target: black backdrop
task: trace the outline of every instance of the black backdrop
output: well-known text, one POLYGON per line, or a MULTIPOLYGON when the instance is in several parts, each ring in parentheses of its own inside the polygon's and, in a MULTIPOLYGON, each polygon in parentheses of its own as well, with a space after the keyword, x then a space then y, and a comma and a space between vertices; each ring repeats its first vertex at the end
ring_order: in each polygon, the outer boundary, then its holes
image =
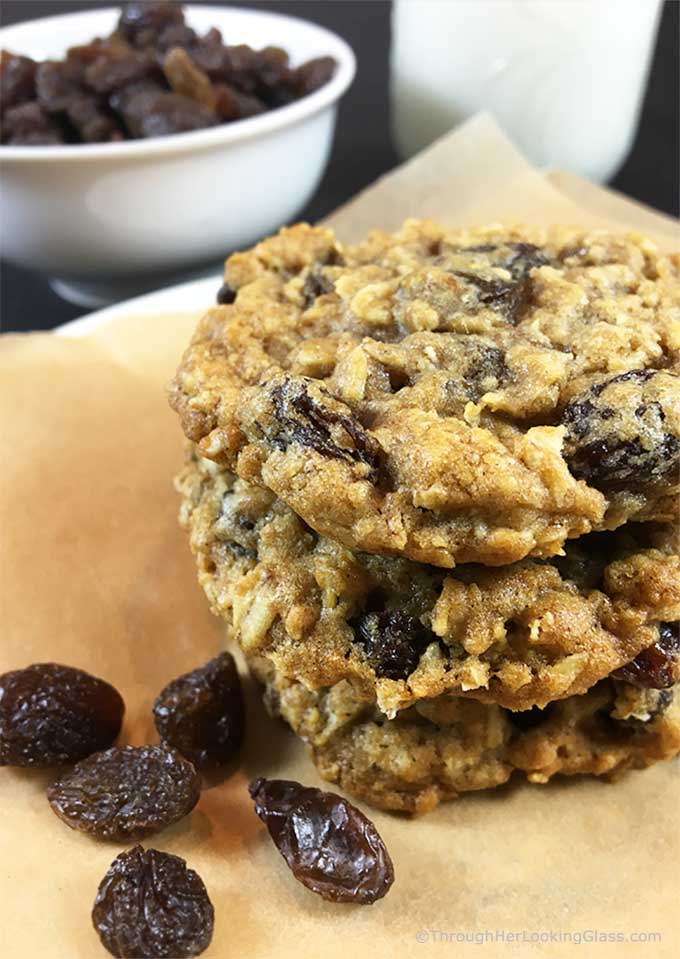
MULTIPOLYGON (((271 9, 314 20, 341 34, 355 50, 359 69, 353 86, 342 103, 332 158, 321 187, 302 217, 313 221, 345 200, 398 162, 389 138, 387 102, 390 0, 280 0, 276 2, 255 2, 252 7, 271 9)), ((658 209, 677 216, 679 207, 679 107, 680 73, 678 47, 680 4, 675 0, 666 0, 637 138, 629 158, 611 186, 658 209)), ((84 313, 83 309, 61 301, 50 289, 45 278, 1 262, 0 321, 4 330, 48 329, 84 313)), ((3 24, 97 6, 92 0, 2 0, 0 11, 3 24)), ((109 0, 101 5, 115 5, 115 0, 109 0)), ((249 0, 239 0, 243 7, 249 0)))

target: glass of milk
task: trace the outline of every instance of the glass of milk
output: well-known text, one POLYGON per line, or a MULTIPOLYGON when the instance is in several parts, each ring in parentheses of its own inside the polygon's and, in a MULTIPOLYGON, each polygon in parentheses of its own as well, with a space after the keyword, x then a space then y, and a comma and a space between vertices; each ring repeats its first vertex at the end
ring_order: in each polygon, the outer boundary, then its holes
POLYGON ((600 183, 609 180, 624 161, 634 137, 660 11, 660 0, 394 0, 392 18, 391 86, 393 133, 398 150, 407 158, 477 111, 488 109, 521 150, 535 165, 567 169, 600 183))

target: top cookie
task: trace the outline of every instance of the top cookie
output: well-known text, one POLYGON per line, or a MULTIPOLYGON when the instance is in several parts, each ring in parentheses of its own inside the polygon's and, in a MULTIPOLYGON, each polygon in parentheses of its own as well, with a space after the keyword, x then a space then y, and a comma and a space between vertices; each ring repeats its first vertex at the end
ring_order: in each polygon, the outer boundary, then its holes
POLYGON ((397 235, 375 232, 357 246, 343 247, 330 231, 301 224, 227 260, 223 302, 203 318, 170 389, 170 401, 202 455, 273 491, 314 529, 351 547, 447 567, 469 562, 498 565, 561 553, 564 542, 594 529, 612 529, 631 519, 668 521, 676 517, 680 482, 680 260, 662 255, 645 238, 565 229, 487 227, 453 232, 428 221, 408 221, 397 235))

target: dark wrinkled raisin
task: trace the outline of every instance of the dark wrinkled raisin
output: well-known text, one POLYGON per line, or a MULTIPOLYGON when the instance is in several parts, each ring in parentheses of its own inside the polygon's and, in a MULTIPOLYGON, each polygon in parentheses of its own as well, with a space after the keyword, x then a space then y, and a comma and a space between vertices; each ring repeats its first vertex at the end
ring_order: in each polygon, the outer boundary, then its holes
POLYGON ((306 379, 286 377, 274 387, 271 393, 275 417, 279 427, 274 439, 275 446, 286 450, 291 443, 296 443, 314 450, 326 457, 344 460, 349 463, 363 463, 370 467, 368 478, 371 482, 377 481, 379 470, 379 456, 377 444, 368 436, 357 421, 326 406, 309 394, 306 379), (340 441, 352 444, 340 446, 340 441))
POLYGON ((305 886, 330 901, 369 904, 386 895, 394 880, 394 869, 385 845, 372 822, 352 804, 336 794, 306 787, 294 781, 258 779, 250 783, 249 792, 255 803, 255 811, 267 826, 271 837, 295 877, 305 886))
POLYGON ((415 618, 399 610, 372 612, 360 617, 353 623, 357 640, 363 645, 367 661, 378 677, 396 680, 406 679, 417 666, 421 655, 430 643, 437 641, 435 635, 415 618))
POLYGON ((214 84, 215 104, 214 109, 219 118, 226 122, 251 117, 265 112, 266 106, 258 97, 240 92, 230 85, 223 83, 214 84))
POLYGON ((104 946, 112 955, 121 959, 187 959, 197 956, 206 949, 212 938, 214 922, 214 910, 203 881, 181 858, 167 853, 136 846, 119 854, 110 867, 99 886, 92 913, 93 924, 104 946))
POLYGON ((118 24, 118 29, 121 35, 130 43, 140 49, 155 43, 161 33, 171 26, 184 24, 184 15, 181 5, 171 0, 164 2, 144 2, 140 0, 137 2, 128 2, 123 6, 118 24))
POLYGON ((111 745, 119 734, 124 712, 123 699, 111 685, 81 670, 53 663, 37 664, 0 676, 0 765, 43 766, 76 761, 111 745))
POLYGON ((493 254, 488 259, 493 266, 509 270, 514 278, 522 277, 535 268, 550 263, 550 258, 546 252, 534 244, 522 242, 509 242, 501 244, 486 244, 462 248, 456 251, 463 254, 474 253, 493 254))
POLYGON ((86 92, 83 83, 83 65, 75 60, 67 60, 62 62, 46 61, 38 65, 35 79, 38 102, 47 113, 57 113, 65 111, 72 102, 74 97, 80 97, 86 92))
POLYGON ((13 54, 6 51, 0 51, 0 112, 32 99, 34 95, 34 83, 37 64, 31 59, 27 57, 13 54))
POLYGON ((216 299, 217 303, 221 305, 230 305, 234 303, 238 292, 226 282, 219 288, 216 299))
POLYGON ((680 468, 680 423, 675 412, 680 388, 680 378, 666 371, 646 370, 634 370, 606 378, 594 384, 567 404, 562 415, 562 423, 566 428, 565 455, 572 474, 607 492, 626 489, 636 491, 666 479, 680 468))
POLYGON ((332 57, 325 56, 313 59, 303 64, 295 71, 294 80, 299 96, 303 96, 315 91, 328 82, 333 77, 337 63, 332 57))
POLYGON ((479 302, 504 315, 509 322, 517 322, 521 313, 528 302, 528 280, 524 279, 520 280, 486 279, 468 273, 460 272, 456 274, 477 286, 479 302))
POLYGON ((75 64, 79 64, 80 69, 84 70, 91 64, 103 56, 109 56, 116 52, 122 56, 121 43, 114 36, 110 39, 95 39, 89 43, 70 47, 67 52, 66 59, 75 64))
POLYGON ((283 49, 276 47, 266 47, 257 53, 253 65, 254 92, 267 103, 274 105, 282 105, 296 98, 296 91, 292 89, 294 73, 290 68, 288 55, 283 49))
POLYGON ((174 680, 163 689, 153 707, 155 723, 160 736, 177 749, 198 768, 203 769, 215 765, 225 765, 235 756, 243 743, 245 716, 241 685, 235 661, 229 653, 224 652, 204 665, 174 680))
POLYGON ((492 254, 489 258, 491 266, 507 270, 511 276, 510 280, 497 277, 484 277, 473 272, 456 270, 454 274, 473 284, 477 289, 480 302, 503 314, 510 323, 518 323, 530 299, 531 293, 530 271, 549 262, 547 255, 538 247, 532 244, 516 242, 499 245, 490 244, 460 249, 458 253, 479 253, 492 254))
POLYGON ((62 131, 58 123, 44 112, 38 103, 34 101, 21 104, 7 110, 3 117, 2 132, 3 141, 9 145, 53 145, 63 143, 64 139, 62 131))
POLYGON ((112 91, 108 98, 108 105, 126 122, 126 114, 132 104, 137 101, 141 109, 144 104, 144 95, 150 99, 153 95, 165 92, 163 86, 154 77, 147 77, 116 90, 112 91))
POLYGON ((174 23, 163 28, 158 36, 157 45, 161 52, 168 50, 173 47, 178 47, 189 48, 196 42, 197 36, 194 30, 182 23, 174 23))
POLYGON ((88 757, 50 786, 47 795, 53 811, 70 827, 100 838, 125 842, 138 839, 160 831, 187 815, 195 807, 200 795, 200 778, 193 765, 171 747, 163 745, 112 748, 88 757))
POLYGON ((640 652, 636 658, 614 672, 612 677, 640 688, 651 689, 665 689, 680 681, 680 622, 659 624, 659 637, 656 643, 640 652))
POLYGON ((497 389, 508 379, 509 373, 503 350, 475 335, 467 335, 461 340, 462 348, 460 362, 456 367, 456 376, 448 380, 445 387, 449 397, 465 405, 469 401, 476 402, 487 392, 497 389))
POLYGON ((241 69, 241 64, 233 62, 238 50, 243 49, 248 52, 250 62, 253 52, 249 47, 223 46, 222 35, 218 29, 214 28, 202 37, 198 37, 195 43, 191 45, 190 51, 193 60, 200 68, 206 72, 213 82, 229 82, 231 77, 241 69))
POLYGON ((312 271, 309 271, 304 282, 302 291, 304 304, 304 308, 307 309, 312 306, 317 298, 322 295, 333 292, 334 288, 333 282, 319 271, 312 271))
POLYGON ((107 94, 118 88, 140 80, 155 73, 158 75, 155 59, 148 52, 132 51, 128 54, 121 56, 101 55, 85 69, 85 80, 91 89, 100 94, 107 94))
POLYGON ((95 97, 81 97, 73 101, 65 112, 69 122, 77 132, 80 140, 86 143, 121 141, 124 137, 122 130, 112 116, 100 108, 95 97))
POLYGON ((127 126, 134 137, 147 138, 172 134, 211 127, 217 122, 216 116, 210 109, 184 95, 146 88, 126 99, 122 114, 127 126))

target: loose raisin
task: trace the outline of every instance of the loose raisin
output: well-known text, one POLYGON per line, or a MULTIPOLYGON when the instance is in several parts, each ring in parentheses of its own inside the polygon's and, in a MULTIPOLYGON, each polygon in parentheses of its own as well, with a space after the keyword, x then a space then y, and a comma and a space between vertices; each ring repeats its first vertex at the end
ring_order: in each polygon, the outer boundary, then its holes
POLYGON ((394 871, 391 859, 383 841, 372 822, 352 804, 336 794, 306 787, 294 781, 257 779, 250 783, 249 792, 255 803, 255 811, 266 825, 273 841, 294 875, 302 884, 328 901, 370 904, 386 894, 394 881, 394 871))
POLYGON ((52 663, 32 665, 0 676, 0 765, 31 766, 46 766, 79 760, 112 744, 120 732, 124 711, 123 699, 111 685, 81 670, 52 663))
POLYGON ((571 471, 575 476, 604 491, 626 490, 639 491, 653 484, 665 481, 680 467, 680 423, 677 412, 680 389, 680 377, 666 371, 646 370, 633 370, 600 379, 567 403, 562 416, 562 424, 566 427, 565 456, 571 471))
POLYGON ((419 620, 399 610, 386 610, 379 612, 371 612, 358 618, 354 624, 356 638, 363 645, 366 658, 378 677, 396 680, 406 679, 417 666, 421 655, 430 643, 436 641, 435 635, 421 624, 419 620))
POLYGON ((274 386, 271 393, 275 419, 278 425, 273 441, 280 449, 287 449, 292 442, 312 449, 326 457, 344 460, 349 463, 364 463, 371 469, 367 479, 376 482, 379 471, 379 453, 377 445, 365 432, 359 423, 350 416, 339 412, 322 403, 321 399, 310 395, 306 378, 294 379, 288 376, 274 386), (343 445, 338 445, 341 438, 343 445))
POLYGON ((214 910, 203 881, 181 858, 161 851, 136 846, 119 854, 113 862, 99 886, 92 913, 93 924, 105 948, 118 959, 185 959, 197 956, 205 950, 213 937, 214 910))
POLYGON ((187 815, 195 807, 200 795, 200 778, 194 767, 175 750, 163 744, 152 746, 113 748, 86 758, 49 787, 47 796, 53 811, 70 827, 97 837, 122 842, 139 839, 162 830, 187 815))
POLYGON ((174 680, 163 689, 153 707, 156 726, 161 737, 177 749, 199 769, 227 764, 235 756, 243 742, 245 718, 242 689, 234 657, 226 651, 204 665, 174 680))
POLYGON ((614 672, 612 677, 638 687, 648 689, 666 689, 680 681, 680 622, 660 624, 658 641, 641 651, 636 658, 614 672))

